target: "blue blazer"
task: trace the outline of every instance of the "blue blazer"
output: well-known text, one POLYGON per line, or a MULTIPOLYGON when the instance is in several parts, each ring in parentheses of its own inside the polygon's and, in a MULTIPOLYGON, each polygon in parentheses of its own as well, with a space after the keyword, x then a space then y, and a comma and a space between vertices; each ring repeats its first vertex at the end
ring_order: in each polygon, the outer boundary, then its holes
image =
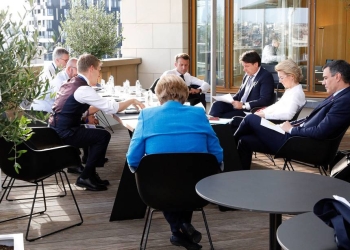
POLYGON ((304 119, 293 122, 292 124, 299 123, 304 121, 304 125, 301 127, 294 127, 291 132, 291 136, 302 136, 309 137, 317 139, 328 139, 336 137, 341 132, 348 128, 350 124, 350 86, 344 89, 334 97, 328 98, 322 102, 304 119))
MULTIPOLYGON (((261 66, 260 69, 254 80, 254 86, 251 90, 248 97, 246 102, 249 102, 250 108, 269 106, 275 102, 274 87, 274 80, 272 74, 263 68, 261 66)), ((246 84, 244 84, 247 76, 246 74, 243 79, 242 84, 239 90, 233 97, 233 100, 240 101, 245 91, 246 84)))
POLYGON ((218 163, 223 162, 223 151, 219 143, 219 141, 206 116, 203 108, 183 105, 176 101, 169 101, 160 106, 145 109, 141 110, 138 119, 138 123, 134 131, 126 157, 129 165, 135 168, 139 165, 141 159, 145 154, 166 153, 182 153, 186 152, 203 153, 210 153, 216 156, 218 163))

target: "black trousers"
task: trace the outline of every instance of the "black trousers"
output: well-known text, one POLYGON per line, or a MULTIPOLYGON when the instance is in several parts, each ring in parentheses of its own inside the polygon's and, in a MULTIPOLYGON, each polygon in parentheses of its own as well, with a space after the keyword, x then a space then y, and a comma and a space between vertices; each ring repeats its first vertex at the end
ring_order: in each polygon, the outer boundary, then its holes
POLYGON ((88 154, 86 164, 83 173, 79 176, 84 179, 89 177, 95 174, 97 166, 103 166, 107 148, 111 137, 110 133, 104 129, 98 128, 85 128, 83 125, 78 128, 73 135, 65 138, 63 138, 64 143, 70 145, 74 146, 78 148, 88 148, 88 154))
POLYGON ((235 116, 245 116, 244 110, 240 109, 234 109, 234 108, 232 104, 219 101, 215 101, 217 102, 214 102, 209 112, 209 115, 216 117, 225 118, 231 118, 235 116))
POLYGON ((191 222, 193 211, 163 211, 164 216, 168 223, 169 223, 171 230, 172 233, 175 233, 179 231, 182 224, 185 223, 191 223, 191 222))

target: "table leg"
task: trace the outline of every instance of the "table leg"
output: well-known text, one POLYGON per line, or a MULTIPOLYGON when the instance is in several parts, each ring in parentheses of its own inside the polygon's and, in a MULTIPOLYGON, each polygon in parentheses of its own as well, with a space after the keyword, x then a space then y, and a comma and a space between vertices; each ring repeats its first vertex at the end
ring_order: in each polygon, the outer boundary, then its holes
POLYGON ((279 244, 277 240, 277 229, 281 223, 282 221, 282 215, 280 214, 270 214, 270 234, 269 238, 270 242, 270 250, 281 250, 281 246, 279 244))
POLYGON ((110 221, 115 221, 133 219, 139 219, 144 218, 147 206, 144 204, 139 195, 134 174, 130 171, 126 160, 125 163, 122 175, 120 181, 113 208, 110 217, 110 221))

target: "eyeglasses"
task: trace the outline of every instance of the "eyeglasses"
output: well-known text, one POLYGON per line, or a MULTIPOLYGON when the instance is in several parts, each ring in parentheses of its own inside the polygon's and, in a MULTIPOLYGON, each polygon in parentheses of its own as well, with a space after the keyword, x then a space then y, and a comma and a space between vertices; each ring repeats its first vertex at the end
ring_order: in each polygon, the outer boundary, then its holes
POLYGON ((58 58, 61 60, 65 61, 67 63, 69 61, 69 57, 68 59, 58 58))

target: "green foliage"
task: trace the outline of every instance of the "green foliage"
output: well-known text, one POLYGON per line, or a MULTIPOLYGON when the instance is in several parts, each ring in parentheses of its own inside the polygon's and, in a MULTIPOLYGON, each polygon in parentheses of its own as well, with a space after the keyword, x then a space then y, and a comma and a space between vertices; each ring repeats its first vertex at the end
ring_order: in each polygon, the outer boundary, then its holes
MULTIPOLYGON (((1 98, 0 109, 0 136, 6 140, 14 143, 14 150, 16 146, 30 138, 32 133, 30 128, 27 127, 31 120, 22 115, 23 113, 20 107, 21 103, 25 100, 30 102, 40 96, 40 89, 42 85, 47 87, 48 83, 39 81, 39 74, 30 67, 31 60, 35 59, 37 51, 38 41, 38 32, 28 35, 26 27, 24 23, 25 17, 29 10, 23 16, 19 16, 21 21, 13 21, 8 10, 0 10, 0 94, 1 98)), ((17 158, 24 152, 16 152, 17 158)), ((15 161, 16 172, 19 167, 15 161)))
POLYGON ((68 16, 65 21, 61 22, 62 29, 66 40, 65 44, 73 50, 72 54, 76 56, 80 55, 86 52, 94 55, 99 58, 101 58, 105 55, 112 56, 116 53, 116 46, 123 40, 122 35, 118 36, 119 15, 109 14, 104 11, 104 4, 102 3, 97 6, 91 5, 87 7, 83 5, 81 0, 71 0, 71 8, 68 16))

